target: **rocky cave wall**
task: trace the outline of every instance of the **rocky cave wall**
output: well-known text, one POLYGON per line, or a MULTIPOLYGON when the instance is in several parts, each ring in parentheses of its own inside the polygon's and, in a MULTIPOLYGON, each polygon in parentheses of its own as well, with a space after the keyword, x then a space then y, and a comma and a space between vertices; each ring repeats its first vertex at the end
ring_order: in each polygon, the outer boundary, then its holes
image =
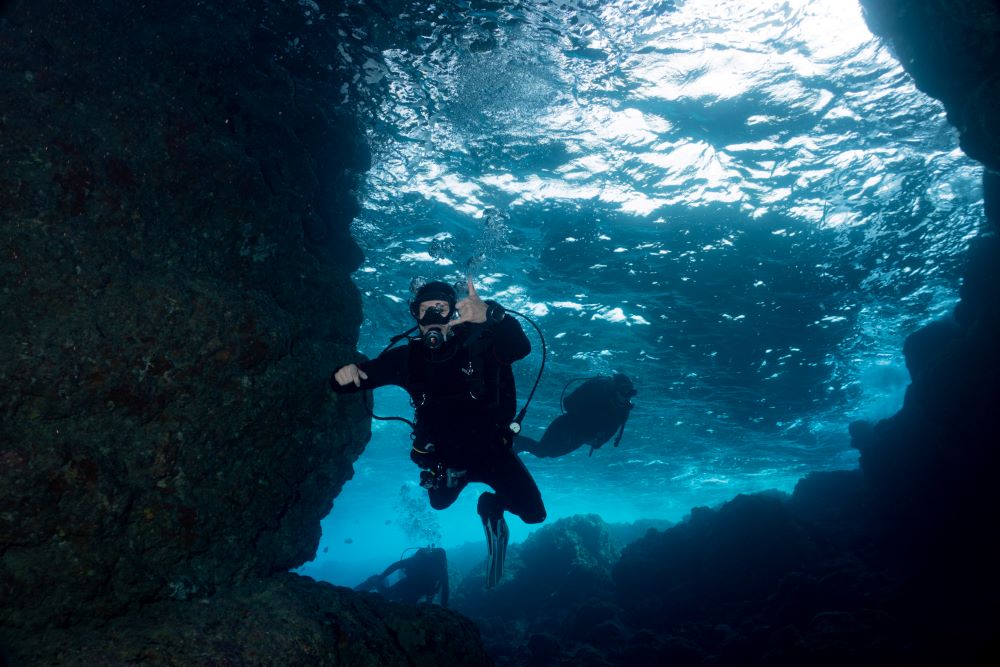
POLYGON ((986 224, 970 242, 967 263, 959 290, 960 300, 951 317, 912 334, 905 343, 904 353, 911 380, 900 413, 875 425, 852 424, 853 443, 861 451, 861 468, 880 501, 879 505, 902 531, 932 536, 938 540, 963 534, 959 541, 993 539, 995 530, 987 530, 984 521, 997 519, 997 502, 989 489, 998 461, 996 443, 1000 441, 1000 423, 994 406, 1000 394, 1000 357, 996 343, 1000 329, 1000 125, 996 121, 1000 98, 1000 3, 996 0, 968 0, 961 2, 942 0, 861 0, 870 28, 888 43, 920 89, 944 102, 949 121, 958 129, 962 150, 985 166, 983 180, 986 224))
POLYGON ((155 664, 190 664, 210 659, 281 664, 360 664, 381 654, 388 662, 439 661, 438 652, 462 644, 471 661, 484 660, 472 627, 440 610, 404 613, 283 573, 313 557, 324 517, 369 437, 368 419, 358 400, 333 398, 325 388, 330 368, 353 358, 361 313, 359 296, 349 276, 363 258, 348 229, 358 207, 353 192, 370 159, 344 87, 356 73, 330 15, 340 4, 266 0, 153 3, 107 0, 85 7, 67 0, 28 0, 0 5, 0 410, 0 644, 24 664, 99 664, 102 656, 155 664), (270 641, 266 632, 269 617, 280 621, 281 638, 270 641), (422 618, 436 616, 435 632, 424 635, 422 618))

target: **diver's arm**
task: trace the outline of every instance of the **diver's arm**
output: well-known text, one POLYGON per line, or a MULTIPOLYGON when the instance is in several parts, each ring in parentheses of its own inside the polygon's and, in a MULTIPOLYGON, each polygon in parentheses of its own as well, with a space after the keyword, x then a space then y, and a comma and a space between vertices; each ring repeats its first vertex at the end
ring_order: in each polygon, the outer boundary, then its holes
POLYGON ((376 358, 368 361, 364 361, 356 365, 358 372, 357 377, 349 371, 351 364, 340 367, 330 376, 330 388, 337 393, 352 393, 388 385, 395 385, 402 386, 405 380, 408 351, 406 347, 396 347, 381 354, 376 358), (353 382, 352 377, 358 380, 353 382))
POLYGON ((476 340, 484 333, 489 332, 492 336, 495 355, 501 363, 510 364, 527 356, 531 350, 531 346, 519 322, 506 313, 505 309, 493 300, 484 301, 480 298, 470 277, 467 285, 468 297, 458 302, 455 307, 459 317, 452 322, 452 326, 466 325, 472 327, 466 345, 476 340))
POLYGON ((487 322, 484 326, 489 330, 492 336, 494 351, 498 360, 506 364, 510 364, 527 356, 531 350, 531 345, 520 324, 515 318, 504 313, 502 319, 494 323, 487 322))
POLYGON ((367 374, 355 364, 351 363, 336 370, 333 375, 331 386, 335 383, 339 386, 346 386, 350 384, 360 387, 362 381, 368 378, 367 374))
POLYGON ((405 561, 397 561, 386 568, 379 576, 384 579, 394 572, 403 567, 405 561))
POLYGON ((358 592, 370 592, 373 590, 379 590, 383 588, 382 581, 383 575, 376 574, 371 576, 356 586, 352 589, 358 592))

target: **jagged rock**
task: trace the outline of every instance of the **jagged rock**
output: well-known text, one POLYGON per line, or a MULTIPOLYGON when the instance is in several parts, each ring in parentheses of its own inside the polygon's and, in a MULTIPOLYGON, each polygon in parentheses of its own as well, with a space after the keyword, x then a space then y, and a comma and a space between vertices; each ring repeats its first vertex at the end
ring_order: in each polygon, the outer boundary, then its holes
POLYGON ((918 87, 945 104, 949 120, 959 131, 963 150, 970 156, 995 170, 1000 168, 1000 130, 995 121, 996 104, 1000 99, 1000 6, 993 0, 861 0, 868 24, 872 31, 888 40, 903 67, 914 79, 918 87))
POLYGON ((498 617, 505 620, 528 619, 545 626, 561 623, 577 605, 595 596, 606 596, 611 589, 610 572, 618 557, 620 547, 611 538, 605 523, 596 515, 578 515, 562 519, 533 533, 518 550, 510 551, 504 580, 494 589, 484 591, 482 575, 471 575, 462 582, 453 599, 453 607, 471 616, 482 618, 498 617))
POLYGON ((436 605, 409 606, 392 603, 377 595, 357 595, 350 591, 289 573, 269 578, 254 580, 206 598, 194 597, 184 601, 163 601, 144 607, 140 612, 112 620, 100 626, 86 629, 52 630, 38 634, 20 648, 32 664, 88 667, 107 664, 180 665, 285 665, 307 666, 338 665, 442 665, 448 656, 462 656, 451 664, 491 665, 479 641, 478 631, 471 622, 436 605))
POLYGON ((172 596, 179 587, 206 590, 293 567, 312 557, 320 524, 368 436, 363 412, 355 402, 335 402, 323 392, 326 370, 334 360, 352 357, 361 307, 348 275, 361 258, 347 228, 355 208, 348 191, 369 160, 356 124, 337 112, 338 75, 324 66, 333 30, 306 26, 300 7, 262 1, 231 8, 225 3, 193 2, 163 7, 108 0, 85 12, 69 1, 18 2, 5 13, 2 33, 0 152, 5 167, 0 183, 4 221, 0 335, 3 426, 0 473, 0 624, 26 628, 119 613, 141 601, 172 596), (291 49, 283 34, 291 27, 302 28, 301 48, 291 49))
POLYGON ((336 25, 314 3, 253 0, 236 4, 211 0, 155 3, 103 0, 84 9, 66 0, 4 3, 0 27, 0 225, 0 348, 0 607, 0 642, 23 664, 107 664, 106 654, 158 664, 375 664, 440 664, 457 649, 484 663, 476 639, 454 616, 353 600, 350 593, 298 582, 279 574, 313 557, 325 516, 369 437, 368 418, 357 398, 333 398, 325 390, 329 369, 353 358, 361 315, 359 294, 348 277, 362 259, 348 227, 358 208, 353 192, 370 159, 343 87, 355 75, 336 25), (338 637, 322 614, 348 608, 338 637))
POLYGON ((629 612, 629 621, 641 627, 657 627, 687 618, 692 619, 710 616, 717 622, 728 622, 727 613, 741 614, 743 606, 756 604, 774 588, 784 573, 807 566, 820 558, 817 548, 779 495, 739 495, 717 510, 698 508, 693 510, 688 520, 663 532, 654 531, 626 548, 613 574, 623 604, 629 612))

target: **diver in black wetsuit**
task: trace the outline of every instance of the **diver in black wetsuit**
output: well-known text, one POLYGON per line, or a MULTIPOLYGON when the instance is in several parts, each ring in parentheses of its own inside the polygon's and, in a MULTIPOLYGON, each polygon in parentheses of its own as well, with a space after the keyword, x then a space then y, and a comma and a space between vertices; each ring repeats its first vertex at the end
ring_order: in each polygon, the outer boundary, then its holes
POLYGON ((389 385, 402 386, 410 395, 416 416, 411 459, 421 467, 421 485, 427 489, 431 506, 436 510, 450 507, 469 482, 483 482, 495 491, 482 493, 477 504, 488 542, 487 588, 496 585, 502 576, 509 531, 503 512, 511 512, 530 524, 543 522, 547 515, 537 485, 512 448, 513 435, 509 427, 516 409, 516 393, 511 363, 526 357, 532 348, 519 323, 494 301, 482 302, 470 278, 467 298, 457 303, 454 289, 442 282, 430 282, 421 287, 409 307, 422 335, 404 347, 390 348, 371 361, 341 366, 331 377, 331 388, 338 393, 354 392, 389 385))
POLYGON ((617 373, 610 377, 596 377, 590 378, 563 400, 564 413, 551 423, 539 441, 520 435, 515 438, 515 451, 525 451, 539 457, 558 457, 569 453, 584 445, 590 445, 590 455, 618 433, 614 446, 618 446, 624 430, 625 423, 633 406, 630 399, 637 393, 630 378, 623 374, 617 373))
POLYGON ((436 594, 440 593, 441 606, 447 607, 449 600, 449 585, 446 554, 444 549, 432 547, 419 548, 414 555, 391 564, 382 573, 374 575, 355 587, 355 591, 375 591, 394 601, 412 604, 422 601, 431 602, 436 594), (401 579, 387 587, 384 582, 394 573, 401 570, 403 575, 401 579))

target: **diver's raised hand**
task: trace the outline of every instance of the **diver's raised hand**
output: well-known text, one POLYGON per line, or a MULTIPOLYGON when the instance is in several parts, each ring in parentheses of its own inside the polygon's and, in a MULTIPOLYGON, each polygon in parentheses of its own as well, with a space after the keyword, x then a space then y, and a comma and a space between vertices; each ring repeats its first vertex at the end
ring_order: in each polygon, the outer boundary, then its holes
POLYGON ((451 322, 452 326, 467 322, 478 323, 484 323, 487 319, 487 305, 479 296, 474 286, 472 278, 469 278, 467 284, 468 296, 460 301, 456 305, 456 309, 459 315, 457 319, 451 322))
POLYGON ((368 377, 357 365, 352 363, 342 367, 335 372, 334 378, 340 386, 345 386, 352 383, 356 386, 360 387, 362 379, 367 379, 368 377))

